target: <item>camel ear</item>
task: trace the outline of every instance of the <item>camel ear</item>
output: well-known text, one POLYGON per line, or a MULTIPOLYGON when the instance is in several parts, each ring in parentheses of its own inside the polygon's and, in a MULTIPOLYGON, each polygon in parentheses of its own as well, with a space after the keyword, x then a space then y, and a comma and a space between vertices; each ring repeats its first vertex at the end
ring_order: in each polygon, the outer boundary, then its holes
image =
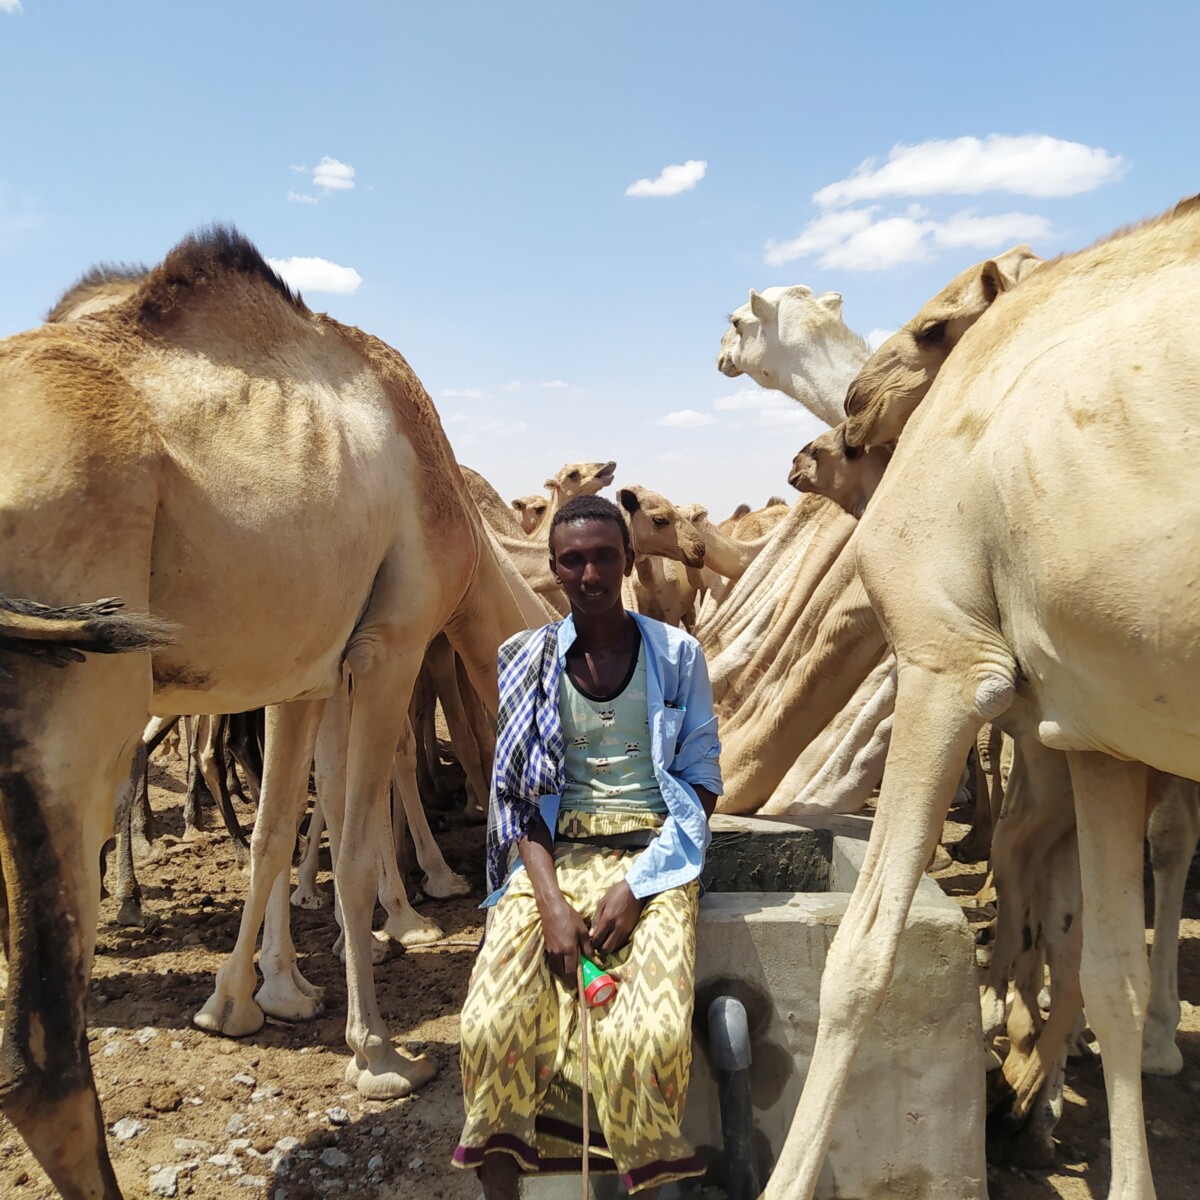
POLYGON ((979 282, 985 304, 989 306, 993 303, 999 294, 1007 290, 1009 284, 994 260, 988 260, 981 265, 980 270, 979 282))
POLYGON ((707 509, 697 505, 691 518, 694 521, 704 521, 708 520, 709 514, 707 509))
POLYGON ((637 495, 631 490, 626 488, 618 489, 617 495, 618 501, 623 508, 630 514, 636 513, 639 509, 640 505, 637 495))
POLYGON ((835 316, 840 316, 842 310, 843 298, 841 294, 836 292, 826 292, 819 297, 817 302, 835 316))
POLYGON ((1043 264, 1043 260, 1033 252, 1027 244, 1020 244, 991 260, 1009 288, 1013 287, 1043 264))
POLYGON ((519 499, 515 499, 510 502, 511 507, 518 512, 522 512, 525 507, 524 501, 519 499))
POLYGON ((751 289, 749 293, 749 301, 752 313, 756 319, 765 324, 770 322, 774 317, 774 306, 755 290, 751 289))
POLYGON ((545 488, 552 492, 556 491, 558 486, 557 481, 553 478, 549 478, 544 481, 543 486, 545 488))

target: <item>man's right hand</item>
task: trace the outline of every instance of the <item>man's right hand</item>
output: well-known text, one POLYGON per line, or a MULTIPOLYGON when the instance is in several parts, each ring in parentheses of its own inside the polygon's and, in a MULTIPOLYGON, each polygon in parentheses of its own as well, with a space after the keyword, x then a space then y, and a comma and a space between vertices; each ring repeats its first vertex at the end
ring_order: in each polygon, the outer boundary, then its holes
POLYGON ((561 895, 543 909, 538 905, 541 915, 546 957, 550 970, 573 988, 575 984, 580 952, 590 957, 594 954, 588 924, 583 918, 561 895))

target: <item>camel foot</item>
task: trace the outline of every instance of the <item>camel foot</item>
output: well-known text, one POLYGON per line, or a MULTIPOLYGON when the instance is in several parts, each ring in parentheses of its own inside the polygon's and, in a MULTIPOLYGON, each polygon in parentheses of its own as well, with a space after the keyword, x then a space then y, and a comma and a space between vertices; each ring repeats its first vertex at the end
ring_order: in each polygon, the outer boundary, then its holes
POLYGON ((290 971, 280 972, 265 979, 254 999, 266 1014, 283 1021, 292 1022, 310 1021, 324 1013, 323 990, 309 983, 293 963, 290 971))
POLYGON ((414 1057, 390 1047, 380 1058, 364 1067, 358 1067, 353 1056, 348 1063, 345 1073, 345 1082, 355 1087, 364 1099, 385 1100, 403 1098, 434 1078, 439 1070, 436 1061, 424 1054, 414 1057))
POLYGON ((1147 1038, 1143 1040, 1142 1074, 1161 1076, 1171 1076, 1179 1074, 1183 1070, 1184 1062, 1182 1054, 1173 1037, 1169 1040, 1147 1038))
POLYGON ((195 825, 189 824, 185 824, 184 830, 181 836, 181 840, 186 841, 195 841, 203 839, 207 832, 195 825))
POLYGON ((116 918, 116 925, 127 927, 139 927, 148 933, 154 932, 161 923, 160 918, 152 913, 143 912, 139 899, 128 898, 121 903, 116 918))
MULTIPOLYGON (((372 965, 379 965, 390 957, 392 949, 391 942, 385 931, 372 931, 372 942, 371 946, 372 960, 372 965)), ((339 933, 331 951, 337 956, 342 963, 346 962, 344 934, 339 933)))
POLYGON ((445 873, 440 872, 436 875, 426 874, 423 880, 423 886, 425 893, 429 896, 440 899, 465 896, 470 894, 470 883, 462 876, 448 869, 445 873))
POLYGON ((263 1010, 251 999, 238 1000, 231 996, 223 996, 216 990, 199 1012, 194 1015, 193 1023, 204 1031, 229 1037, 241 1037, 258 1032, 266 1021, 263 1010))
POLYGON ((439 925, 431 919, 422 917, 410 910, 410 914, 390 914, 385 924, 383 932, 396 941, 405 946, 425 945, 442 940, 444 934, 439 925))
POLYGON ((135 833, 131 837, 131 847, 133 856, 136 861, 144 861, 150 857, 153 852, 153 847, 151 841, 147 839, 144 835, 135 833))
POLYGON ((302 880, 292 892, 290 902, 292 906, 310 910, 318 910, 324 908, 326 904, 326 899, 314 886, 310 886, 306 881, 302 880))
POLYGON ((235 863, 238 869, 244 873, 248 874, 250 863, 250 852, 248 844, 233 838, 233 842, 235 863))
POLYGON ((947 847, 950 856, 959 863, 973 863, 986 861, 990 857, 991 839, 990 832, 987 836, 978 834, 973 827, 959 842, 947 847))

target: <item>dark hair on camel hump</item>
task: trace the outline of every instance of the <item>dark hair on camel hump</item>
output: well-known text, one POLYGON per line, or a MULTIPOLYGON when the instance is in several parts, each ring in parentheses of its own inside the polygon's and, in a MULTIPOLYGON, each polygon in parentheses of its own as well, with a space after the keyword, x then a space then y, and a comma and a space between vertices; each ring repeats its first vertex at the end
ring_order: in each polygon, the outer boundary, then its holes
POLYGON ((616 523, 620 530, 624 547, 627 552, 631 547, 629 530, 620 508, 610 500, 596 495, 582 495, 574 498, 558 509, 552 520, 549 532, 549 554, 554 555, 554 532, 560 525, 591 520, 610 520, 616 523))

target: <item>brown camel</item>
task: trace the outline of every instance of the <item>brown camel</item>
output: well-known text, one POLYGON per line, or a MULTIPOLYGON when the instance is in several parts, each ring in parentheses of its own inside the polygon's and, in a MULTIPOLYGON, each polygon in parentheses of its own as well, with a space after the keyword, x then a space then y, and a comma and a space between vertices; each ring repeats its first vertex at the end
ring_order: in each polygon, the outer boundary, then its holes
MULTIPOLYGON (((149 714, 238 712, 269 704, 264 776, 240 946, 252 947, 273 886, 289 862, 323 700, 353 681, 338 888, 345 916, 354 1063, 349 1074, 413 1088, 434 1068, 391 1047, 370 986, 370 911, 376 893, 376 822, 415 675, 429 639, 443 627, 488 706, 496 705, 495 651, 500 641, 524 623, 462 482, 433 405, 405 360, 383 342, 307 309, 236 232, 216 228, 185 240, 122 301, 86 319, 41 327, 0 343, 0 595, 0 853, 8 911, 9 984, 0 1075, 0 1103, 67 1200, 117 1200, 119 1190, 108 1158, 87 1050, 85 1001, 97 910, 99 847, 112 830, 114 797, 149 714), (225 587, 230 560, 242 565, 238 588, 225 587), (127 614, 95 596, 121 596, 127 614)), ((214 1022, 251 1024, 254 1013, 219 998, 249 991, 245 978, 219 975, 214 1022)))

